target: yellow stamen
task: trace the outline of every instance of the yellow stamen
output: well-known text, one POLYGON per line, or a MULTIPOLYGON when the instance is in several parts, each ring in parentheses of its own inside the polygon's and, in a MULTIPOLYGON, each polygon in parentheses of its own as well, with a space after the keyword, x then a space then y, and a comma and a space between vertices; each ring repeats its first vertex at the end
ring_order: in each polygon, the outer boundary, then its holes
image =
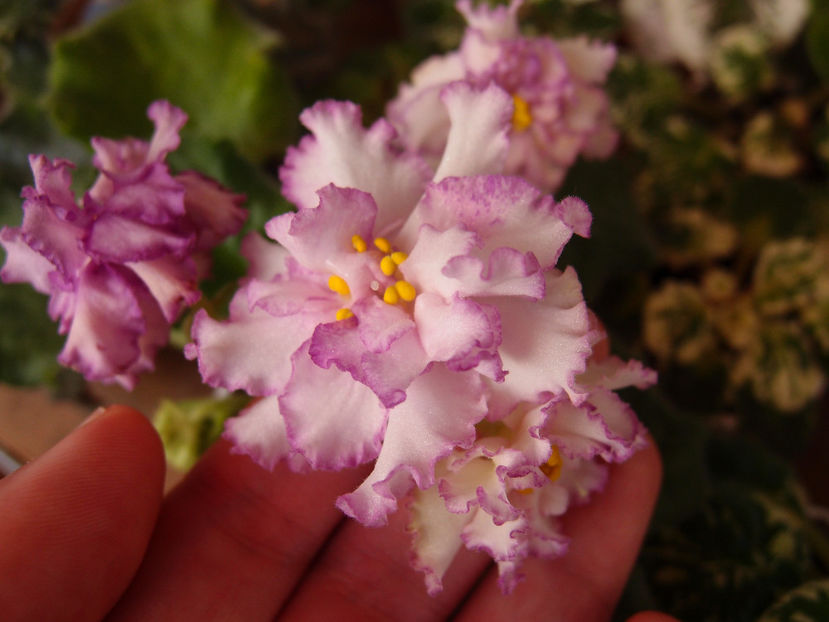
POLYGON ((413 285, 404 280, 400 280, 395 283, 394 287, 400 298, 405 301, 410 302, 414 300, 416 296, 416 291, 413 285))
POLYGON ((387 276, 391 276, 396 270, 397 266, 390 256, 386 255, 381 259, 380 264, 380 268, 383 273, 387 276))
POLYGON ((402 264, 408 257, 406 253, 399 251, 393 252, 390 256, 393 262, 397 265, 402 264))
POLYGON ((340 294, 344 296, 348 296, 350 294, 350 290, 348 285, 345 280, 340 277, 336 275, 330 275, 328 282, 328 286, 331 290, 340 294))
POLYGON ((341 321, 349 318, 354 316, 353 312, 347 308, 342 308, 337 311, 335 316, 337 321, 341 321))
POLYGON ((550 481, 555 482, 560 477, 562 468, 562 461, 558 447, 553 446, 551 455, 547 462, 543 465, 540 468, 548 478, 550 481))
POLYGON ((385 253, 389 253, 391 250, 391 243, 385 238, 379 237, 374 240, 374 244, 381 252, 385 253))
POLYGON ((531 124, 533 119, 531 114, 529 105, 524 99, 517 95, 513 95, 514 107, 514 111, 512 119, 513 130, 520 131, 526 130, 531 124))
POLYGON ((353 248, 359 253, 364 253, 367 249, 367 245, 364 239, 360 235, 356 234, 352 236, 351 240, 353 248))
POLYGON ((385 290, 383 297, 383 301, 389 304, 397 304, 400 298, 398 292, 394 286, 388 286, 385 290))

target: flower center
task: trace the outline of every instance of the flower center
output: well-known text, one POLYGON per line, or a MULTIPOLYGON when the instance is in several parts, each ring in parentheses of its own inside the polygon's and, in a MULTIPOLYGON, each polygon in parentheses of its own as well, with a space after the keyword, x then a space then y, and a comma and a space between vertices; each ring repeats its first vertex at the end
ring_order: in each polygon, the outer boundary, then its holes
POLYGON ((514 109, 512 120, 513 130, 520 132, 526 130, 531 124, 533 120, 528 102, 518 95, 513 95, 514 109))
POLYGON ((546 475, 551 482, 554 482, 558 480, 561 474, 562 466, 562 462, 559 450, 557 446, 552 446, 552 454, 546 463, 540 466, 541 471, 546 475))
MULTIPOLYGON (((390 277, 394 281, 385 287, 382 294, 382 299, 385 303, 394 305, 403 302, 413 302, 417 295, 417 291, 412 284, 399 277, 398 268, 407 258, 407 254, 394 249, 388 239, 379 236, 373 242, 374 247, 382 254, 378 266, 381 273, 386 277, 390 277)), ((350 296, 351 292, 349 285, 343 278, 337 275, 331 275, 328 280, 328 288, 345 297, 350 296)), ((356 234, 351 237, 352 246, 357 253, 366 253, 369 249, 368 243, 360 235, 356 234)), ((336 312, 337 321, 353 317, 353 312, 348 307, 343 307, 336 312)), ((379 281, 373 281, 372 287, 379 295, 380 285, 379 281)))
MULTIPOLYGON (((558 447, 554 445, 552 448, 552 452, 550 457, 545 464, 540 465, 540 469, 552 483, 556 481, 561 477, 562 461, 558 447)), ((520 494, 526 495, 530 494, 537 489, 533 488, 517 489, 516 491, 520 494)))

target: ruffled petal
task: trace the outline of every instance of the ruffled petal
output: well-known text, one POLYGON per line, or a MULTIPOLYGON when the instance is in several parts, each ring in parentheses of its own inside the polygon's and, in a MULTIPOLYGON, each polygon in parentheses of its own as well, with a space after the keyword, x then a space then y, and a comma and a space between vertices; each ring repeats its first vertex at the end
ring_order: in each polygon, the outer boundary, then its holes
POLYGON ((346 320, 323 324, 317 327, 311 340, 309 351, 312 359, 317 365, 326 369, 334 365, 374 391, 384 405, 389 408, 406 399, 406 389, 415 377, 421 373, 429 361, 420 344, 415 325, 410 316, 398 307, 386 304, 375 297, 370 297, 359 302, 351 308, 356 316, 346 320))
POLYGON ((547 272, 546 296, 541 302, 514 298, 499 298, 497 304, 502 321, 503 341, 499 350, 507 375, 503 383, 491 387, 493 412, 505 415, 519 402, 542 403, 565 392, 574 403, 584 402, 586 395, 576 382, 576 376, 584 371, 591 348, 587 308, 582 297, 580 284, 574 270, 568 268, 564 273, 547 272))
POLYGON ((435 462, 449 454, 454 447, 468 447, 475 438, 474 425, 486 415, 486 408, 480 376, 470 372, 452 372, 442 365, 435 365, 427 372, 418 377, 409 387, 406 400, 391 410, 383 444, 372 473, 354 492, 340 497, 336 505, 348 515, 369 526, 386 524, 388 513, 396 510, 398 497, 410 489, 412 482, 420 489, 431 487, 435 481, 435 462))
POLYGON ((240 207, 245 199, 244 195, 235 194, 214 180, 194 171, 185 171, 175 177, 175 181, 184 188, 184 206, 189 226, 197 233, 196 248, 204 250, 210 249, 225 238, 238 232, 247 218, 247 211, 240 207))
POLYGON ((248 455, 255 462, 271 472, 280 460, 285 460, 291 469, 297 472, 305 472, 309 466, 304 457, 294 451, 288 440, 284 420, 280 411, 278 396, 268 396, 257 401, 240 412, 238 416, 226 420, 223 436, 233 444, 232 453, 248 455))
MULTIPOLYGON (((492 360, 498 358, 497 349, 501 341, 500 323, 496 308, 455 297, 448 301, 434 294, 425 293, 418 296, 415 302, 414 317, 417 324, 420 342, 429 360, 434 361, 445 362, 448 368, 458 372, 475 368, 481 360, 492 360)), ((503 378, 502 370, 497 377, 503 378)))
POLYGON ((286 271, 286 259, 291 255, 285 248, 266 239, 257 232, 249 232, 242 240, 240 250, 241 255, 248 261, 248 267, 247 276, 262 281, 267 281, 286 271))
POLYGON ((561 477, 550 486, 564 488, 568 495, 568 508, 570 503, 583 504, 589 500, 594 494, 603 490, 607 482, 609 473, 607 465, 588 459, 571 459, 565 454, 561 455, 562 462, 561 477))
POLYGON ((485 512, 474 512, 471 520, 464 528, 461 535, 462 540, 468 549, 485 552, 497 562, 517 560, 524 547, 522 539, 514 536, 527 531, 526 520, 523 516, 514 520, 504 522, 499 524, 494 522, 491 516, 485 512))
POLYGON ((601 388, 596 388, 590 394, 587 401, 578 408, 565 400, 554 402, 547 407, 549 417, 545 426, 545 434, 551 443, 559 447, 561 451, 572 458, 592 459, 597 456, 608 462, 621 462, 627 460, 636 451, 646 445, 644 426, 640 423, 635 414, 614 392, 601 388))
POLYGON ((184 256, 192 248, 195 236, 191 234, 185 235, 115 214, 105 213, 98 217, 87 233, 84 243, 84 248, 88 254, 102 261, 117 263, 147 261, 167 255, 184 256))
POLYGON ((602 387, 609 390, 615 390, 632 386, 641 389, 645 389, 655 384, 657 380, 657 372, 645 366, 637 360, 624 361, 614 356, 610 356, 600 361, 591 360, 584 374, 580 377, 580 381, 589 386, 602 387))
POLYGON ((545 292, 545 278, 538 261, 532 253, 525 253, 509 248, 497 248, 490 254, 487 261, 475 256, 463 256, 451 258, 442 271, 444 275, 458 281, 457 292, 464 296, 521 296, 537 300, 543 299, 545 292))
POLYGON ((164 316, 157 300, 147 286, 127 270, 123 270, 124 275, 132 284, 132 292, 138 304, 144 323, 144 330, 137 337, 138 356, 123 372, 116 375, 112 379, 130 391, 135 387, 139 375, 145 372, 152 371, 155 367, 154 360, 157 353, 169 340, 170 324, 164 316))
POLYGON ((555 265, 564 247, 574 232, 588 237, 592 218, 585 203, 572 196, 558 203, 550 196, 545 196, 522 178, 501 176, 475 176, 463 178, 452 178, 428 186, 423 199, 417 208, 421 221, 441 230, 460 225, 477 234, 486 242, 484 253, 500 247, 508 247, 535 254, 544 269, 555 265))
POLYGON ((59 217, 69 222, 78 220, 80 216, 75 197, 71 187, 71 170, 75 167, 70 161, 62 159, 51 160, 42 155, 29 155, 29 161, 33 174, 36 192, 24 189, 24 198, 31 198, 35 193, 47 197, 52 206, 58 213, 59 217))
POLYGON ((337 267, 340 275, 354 288, 352 281, 354 276, 341 268, 352 264, 357 255, 352 242, 353 235, 358 235, 364 239, 371 239, 378 208, 372 196, 360 190, 329 185, 318 190, 319 205, 313 209, 304 208, 295 213, 284 214, 271 219, 266 225, 266 233, 286 248, 297 261, 305 267, 325 273, 333 273, 337 267))
POLYGON ((140 355, 137 340, 145 330, 145 322, 131 284, 124 273, 111 266, 90 263, 80 272, 67 340, 58 358, 61 364, 79 371, 89 380, 109 380, 130 367, 140 355))
POLYGON ((245 287, 249 309, 260 308, 275 317, 299 314, 311 314, 319 321, 332 321, 342 302, 337 294, 331 291, 321 278, 292 278, 279 275, 267 281, 255 279, 248 281, 245 287))
POLYGON ((456 4, 456 8, 464 17, 471 28, 480 32, 488 39, 495 41, 517 37, 520 33, 517 20, 517 13, 525 0, 513 0, 507 5, 501 5, 493 8, 482 2, 474 8, 471 0, 459 0, 456 4))
POLYGON ((155 260, 124 264, 135 272, 148 288, 157 301, 166 320, 171 323, 176 319, 184 308, 194 304, 201 296, 196 277, 196 267, 192 260, 188 259, 180 260, 167 255, 155 260))
POLYGON ((460 536, 463 529, 471 518, 465 514, 453 514, 447 511, 443 500, 437 490, 436 486, 423 490, 419 490, 414 493, 414 498, 410 505, 410 519, 408 530, 412 535, 412 565, 414 569, 423 572, 427 590, 431 597, 443 590, 442 578, 463 544, 460 536))
POLYGON ((407 147, 424 155, 428 160, 430 165, 436 166, 445 145, 450 123, 449 115, 441 98, 441 94, 444 84, 465 78, 465 70, 460 53, 455 52, 441 56, 436 56, 426 60, 414 69, 411 75, 411 83, 401 85, 398 95, 387 107, 387 118, 398 130, 407 147))
POLYGON ((382 444, 387 418, 387 410, 372 391, 362 384, 353 380, 350 375, 335 368, 323 369, 310 360, 307 342, 291 356, 292 376, 279 400, 291 446, 306 458, 315 469, 340 469, 364 463, 376 457, 382 444))
POLYGON ((151 103, 147 110, 147 116, 155 123, 155 130, 150 142, 146 157, 148 162, 159 161, 165 158, 168 153, 177 149, 180 143, 179 132, 186 122, 188 117, 184 111, 174 106, 165 100, 158 100, 151 103))
POLYGON ((81 249, 81 239, 84 232, 76 223, 77 218, 73 212, 55 208, 47 196, 40 195, 26 200, 23 205, 24 214, 20 231, 22 240, 33 250, 42 255, 68 280, 72 280, 88 259, 81 249))
POLYGON ((32 249, 22 238, 20 228, 3 227, 0 231, 0 243, 6 251, 6 259, 0 272, 0 279, 6 283, 30 283, 34 289, 43 294, 50 294, 52 288, 49 276, 55 269, 54 265, 41 254, 32 249))
POLYGON ((135 179, 120 180, 116 178, 107 194, 93 195, 91 191, 85 196, 85 210, 96 215, 117 215, 140 222, 157 226, 162 226, 178 223, 185 214, 184 187, 171 177, 167 168, 162 162, 146 168, 141 176, 135 179))
POLYGON ((467 255, 482 243, 480 239, 472 232, 456 227, 441 232, 428 224, 420 228, 419 235, 405 262, 400 265, 399 269, 405 280, 413 284, 418 292, 427 291, 439 294, 448 300, 458 291, 458 280, 444 274, 444 269, 452 258, 467 255))
POLYGON ((454 176, 493 174, 502 172, 509 144, 508 136, 513 112, 513 100, 504 90, 492 83, 480 90, 462 82, 456 82, 447 86, 441 95, 450 119, 450 127, 444 152, 434 176, 435 181, 454 176))
POLYGON ((229 320, 222 323, 211 319, 203 309, 195 315, 191 332, 194 341, 184 350, 189 359, 198 358, 199 370, 205 382, 211 386, 219 386, 232 390, 243 389, 251 395, 268 395, 281 392, 292 375, 289 353, 296 351, 311 335, 320 318, 312 314, 298 314, 276 317, 259 308, 248 311, 247 293, 244 289, 239 291, 234 299, 229 320))
POLYGON ((569 72, 580 80, 589 83, 600 84, 605 82, 616 61, 617 51, 614 45, 588 39, 585 35, 561 40, 557 42, 559 50, 566 62, 569 72))
POLYGON ((362 113, 357 105, 346 102, 323 101, 304 111, 299 118, 312 134, 302 139, 298 147, 289 148, 280 175, 285 196, 300 208, 314 208, 317 204, 316 190, 330 184, 362 190, 372 195, 379 208, 376 225, 376 233, 382 236, 401 223, 420 197, 425 183, 432 176, 428 166, 416 155, 400 151, 395 145, 396 133, 389 123, 380 119, 367 130, 362 127, 362 113))

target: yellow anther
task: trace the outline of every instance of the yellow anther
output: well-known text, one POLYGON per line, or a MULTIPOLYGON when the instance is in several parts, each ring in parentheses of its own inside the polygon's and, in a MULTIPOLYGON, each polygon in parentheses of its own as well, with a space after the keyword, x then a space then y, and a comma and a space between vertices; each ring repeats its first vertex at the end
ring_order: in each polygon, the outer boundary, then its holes
POLYGON ((353 248, 359 253, 364 253, 367 249, 367 245, 364 239, 360 235, 356 234, 352 236, 351 240, 353 248))
POLYGON ((528 495, 532 493, 535 489, 533 488, 527 488, 525 489, 519 489, 515 491, 518 493, 524 495, 528 495))
POLYGON ((513 95, 514 107, 514 111, 512 119, 512 124, 515 131, 522 131, 528 128, 531 124, 533 119, 531 114, 529 105, 524 99, 517 95, 513 95))
POLYGON ((339 321, 347 319, 354 316, 353 312, 347 308, 340 308, 336 313, 336 320, 339 321))
POLYGON ((540 468, 548 478, 550 481, 555 482, 560 477, 562 468, 562 461, 558 447, 553 446, 551 455, 547 462, 543 465, 540 468))
POLYGON ((387 276, 391 276, 395 272, 397 268, 397 264, 393 260, 391 256, 385 255, 380 262, 380 268, 383 273, 387 276))
POLYGON ((401 264, 406 260, 408 256, 406 253, 399 251, 393 252, 390 256, 392 261, 397 265, 401 264))
POLYGON ((379 237, 374 240, 374 244, 381 252, 385 253, 389 253, 391 250, 391 243, 385 238, 379 237))
POLYGON ((416 296, 416 291, 413 285, 404 280, 400 280, 395 283, 394 287, 399 297, 405 301, 410 302, 414 300, 416 296))
POLYGON ((331 275, 328 280, 328 286, 331 290, 340 294, 344 296, 348 296, 350 294, 350 290, 348 285, 345 280, 340 277, 336 275, 331 275))
POLYGON ((397 304, 399 301, 400 296, 399 296, 398 292, 394 286, 388 286, 385 290, 383 297, 383 301, 388 304, 397 304))

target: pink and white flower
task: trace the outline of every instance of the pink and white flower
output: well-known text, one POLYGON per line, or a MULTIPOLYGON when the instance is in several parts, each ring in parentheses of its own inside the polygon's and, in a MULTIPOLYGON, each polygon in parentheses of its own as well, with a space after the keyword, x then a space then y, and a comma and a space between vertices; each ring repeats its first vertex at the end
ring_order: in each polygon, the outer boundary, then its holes
POLYGON ((625 461, 646 443, 645 429, 628 406, 612 391, 629 385, 645 388, 655 382, 655 373, 634 361, 625 363, 615 357, 603 358, 594 356, 578 379, 589 397, 578 406, 565 397, 543 405, 520 405, 503 421, 478 425, 478 436, 471 449, 458 449, 436 465, 436 485, 426 490, 415 490, 408 504, 413 542, 413 566, 424 573, 429 594, 442 590, 441 579, 461 547, 487 552, 495 561, 499 570, 499 584, 505 593, 511 592, 520 578, 521 562, 528 557, 554 558, 566 552, 568 541, 558 521, 572 503, 584 503, 605 485, 608 463, 625 461))
POLYGON ((229 320, 220 323, 199 311, 187 355, 197 359, 207 384, 242 390, 264 398, 228 424, 226 433, 237 448, 268 468, 285 458, 295 467, 337 469, 377 459, 373 471, 356 491, 340 498, 337 506, 367 525, 382 524, 412 486, 423 490, 435 485, 434 464, 457 448, 469 448, 476 439, 475 425, 485 418, 504 418, 518 403, 543 404, 562 397, 580 405, 589 397, 575 379, 584 371, 591 338, 588 315, 574 271, 554 268, 562 249, 573 233, 588 234, 591 214, 578 198, 556 202, 520 178, 486 174, 497 168, 508 146, 505 139, 507 95, 495 87, 478 90, 462 84, 446 91, 458 115, 433 181, 420 158, 397 148, 395 131, 382 119, 366 131, 354 104, 323 102, 303 113, 302 120, 313 131, 288 156, 281 174, 286 194, 300 206, 297 212, 273 218, 265 230, 282 248, 264 246, 262 240, 249 239, 244 248, 252 254, 254 272, 232 300, 229 320))
POLYGON ((30 282, 37 290, 50 296, 49 312, 67 339, 58 361, 83 373, 90 380, 119 383, 132 389, 139 373, 152 369, 155 352, 168 341, 170 325, 183 309, 199 299, 198 279, 204 276, 207 252, 223 238, 238 231, 247 215, 238 205, 243 200, 209 179, 189 170, 173 177, 164 162, 165 155, 179 146, 179 130, 186 121, 186 114, 166 101, 152 103, 147 111, 156 128, 150 143, 132 138, 119 141, 93 137, 94 163, 101 173, 79 205, 71 189, 71 163, 65 160, 51 160, 41 155, 29 157, 36 185, 24 189, 23 220, 21 227, 7 227, 0 231, 0 241, 8 254, 0 276, 4 282, 30 282))
POLYGON ((456 6, 469 23, 461 45, 457 51, 428 59, 413 71, 410 84, 404 84, 387 109, 388 118, 398 130, 407 147, 418 151, 433 165, 440 160, 452 127, 450 103, 447 99, 447 88, 462 82, 479 89, 495 84, 511 99, 511 125, 507 137, 509 144, 502 172, 522 176, 544 191, 552 191, 559 187, 568 169, 580 154, 598 158, 609 156, 615 147, 618 135, 611 125, 608 97, 601 88, 616 59, 614 46, 578 37, 555 41, 548 37, 525 37, 520 34, 517 14, 524 0, 513 0, 508 6, 488 7, 485 3, 475 9, 469 0, 460 0, 456 6))

